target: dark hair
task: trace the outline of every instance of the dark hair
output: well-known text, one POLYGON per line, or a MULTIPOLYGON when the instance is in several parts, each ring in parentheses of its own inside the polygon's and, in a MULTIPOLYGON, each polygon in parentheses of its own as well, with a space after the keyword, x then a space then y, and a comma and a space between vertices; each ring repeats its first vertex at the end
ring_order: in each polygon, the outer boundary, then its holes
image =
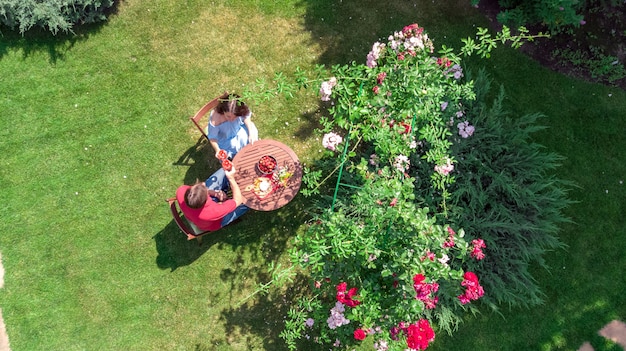
POLYGON ((250 112, 249 108, 244 102, 240 100, 240 96, 236 94, 225 93, 219 97, 219 104, 216 106, 215 111, 221 114, 224 114, 228 112, 232 112, 239 117, 243 116, 247 116, 250 112))
POLYGON ((205 204, 207 200, 208 196, 206 188, 202 182, 198 182, 189 188, 185 193, 184 200, 188 207, 196 209, 202 208, 205 204))

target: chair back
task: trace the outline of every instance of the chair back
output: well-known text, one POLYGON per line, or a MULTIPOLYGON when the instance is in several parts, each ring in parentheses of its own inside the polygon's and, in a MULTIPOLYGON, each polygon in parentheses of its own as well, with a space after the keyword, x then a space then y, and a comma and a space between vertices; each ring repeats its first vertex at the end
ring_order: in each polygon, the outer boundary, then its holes
POLYGON ((195 225, 182 216, 182 212, 179 207, 177 201, 175 197, 166 200, 169 204, 172 215, 174 220, 181 231, 186 235, 188 240, 198 239, 199 244, 201 244, 201 236, 210 233, 210 231, 202 231, 198 229, 195 225))
MULTIPOLYGON (((207 103, 190 118, 190 119, 206 139, 208 140, 208 136, 206 131, 208 126, 208 118, 207 114, 216 107, 219 103, 219 97, 216 97, 207 103), (206 121, 202 120, 206 117, 206 121)), ((224 92, 225 95, 228 92, 224 92)))

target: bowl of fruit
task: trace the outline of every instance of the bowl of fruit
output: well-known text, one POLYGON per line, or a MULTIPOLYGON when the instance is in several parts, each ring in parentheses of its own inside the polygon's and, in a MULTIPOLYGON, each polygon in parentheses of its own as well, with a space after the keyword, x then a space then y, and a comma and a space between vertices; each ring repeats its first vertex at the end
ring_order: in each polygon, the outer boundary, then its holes
POLYGON ((263 174, 267 175, 271 174, 275 171, 277 166, 277 162, 275 158, 273 156, 267 155, 263 155, 259 160, 257 164, 257 167, 259 171, 263 174))

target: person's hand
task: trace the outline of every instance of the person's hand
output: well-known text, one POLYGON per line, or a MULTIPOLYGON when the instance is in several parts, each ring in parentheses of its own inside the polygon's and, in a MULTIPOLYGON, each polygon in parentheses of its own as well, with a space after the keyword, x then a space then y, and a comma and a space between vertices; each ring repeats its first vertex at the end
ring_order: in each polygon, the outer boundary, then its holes
POLYGON ((228 158, 228 155, 226 151, 221 149, 217 151, 216 150, 215 156, 217 159, 221 161, 228 158))
POLYGON ((224 168, 226 177, 230 179, 234 179, 234 176, 236 172, 234 165, 231 163, 232 166, 230 170, 227 170, 225 169, 224 168))
POLYGON ((258 141, 258 134, 256 133, 250 133, 248 140, 250 144, 255 143, 253 142, 258 141))
POLYGON ((215 191, 213 196, 220 202, 226 201, 228 198, 227 194, 223 191, 221 190, 217 190, 215 191))
POLYGON ((258 140, 258 131, 255 125, 254 127, 250 128, 249 133, 248 140, 251 144, 258 140))
POLYGON ((226 171, 230 171, 233 167, 233 165, 231 161, 227 159, 225 159, 221 161, 222 168, 226 171))

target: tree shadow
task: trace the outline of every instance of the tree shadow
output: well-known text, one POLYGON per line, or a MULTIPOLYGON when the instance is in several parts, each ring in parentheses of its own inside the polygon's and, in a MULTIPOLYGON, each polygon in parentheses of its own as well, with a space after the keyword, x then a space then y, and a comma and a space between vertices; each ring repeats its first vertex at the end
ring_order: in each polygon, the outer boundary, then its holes
MULTIPOLYGON (((225 325, 226 335, 237 333, 243 335, 258 335, 262 336, 264 350, 285 351, 289 349, 286 343, 280 336, 285 326, 285 317, 292 306, 296 306, 298 297, 309 293, 309 284, 306 276, 297 275, 288 287, 273 290, 267 294, 259 295, 242 305, 233 307, 223 310, 220 319, 225 325)), ((314 335, 308 335, 308 338, 296 341, 296 349, 314 351, 328 350, 328 348, 314 342, 314 335)), ((221 350, 229 345, 227 337, 217 337, 202 345, 197 345, 197 350, 221 350)), ((249 337, 247 345, 253 345, 256 341, 249 337)))
MULTIPOLYGON (((298 227, 306 220, 305 204, 307 200, 301 194, 281 209, 271 212, 252 211, 244 216, 243 220, 232 227, 227 227, 224 237, 216 245, 228 245, 235 250, 236 256, 229 268, 224 268, 220 273, 220 279, 228 285, 227 291, 254 291, 259 284, 263 284, 273 280, 268 265, 284 261, 282 258, 288 249, 290 241, 298 227)), ((251 335, 259 335, 265 350, 287 350, 286 344, 279 336, 284 326, 284 318, 290 306, 295 306, 294 293, 285 293, 283 287, 272 286, 268 295, 260 293, 247 299, 228 296, 231 300, 228 308, 222 310, 220 320, 225 326, 227 335, 234 333, 251 339, 248 345, 254 344, 251 335)), ((221 350, 229 345, 229 338, 225 337, 207 341, 206 345, 199 346, 203 350, 221 350)), ((307 286, 306 280, 299 277, 296 281, 287 284, 289 291, 307 286)), ((211 293, 210 300, 225 299, 224 294, 216 291, 211 293)))
POLYGON ((471 11, 478 11, 471 6, 470 2, 465 0, 435 1, 418 0, 414 1, 396 0, 385 1, 365 0, 344 0, 340 1, 318 0, 302 0, 298 5, 305 8, 304 25, 314 39, 316 45, 320 45, 324 51, 320 57, 318 63, 328 66, 339 64, 347 64, 353 61, 360 63, 365 63, 367 54, 371 49, 374 42, 384 39, 395 32, 412 23, 417 23, 426 29, 428 33, 439 33, 434 39, 437 47, 442 44, 459 46, 461 42, 458 37, 447 37, 445 33, 450 33, 452 27, 459 28, 472 28, 474 18, 466 14, 471 11))
MULTIPOLYGON (((100 32, 103 27, 107 25, 107 20, 99 22, 87 24, 75 25, 71 32, 66 33, 62 32, 55 35, 50 32, 38 27, 34 27, 21 34, 17 28, 13 29, 1 24, 0 27, 0 59, 13 50, 21 50, 23 58, 25 59, 38 53, 47 53, 50 63, 55 63, 59 60, 63 60, 66 53, 70 51, 77 42, 85 41, 92 35, 100 32)), ((107 19, 117 14, 120 4, 123 0, 113 2, 113 6, 105 11, 107 19)))
POLYGON ((327 110, 327 106, 321 105, 316 111, 308 112, 301 114, 301 124, 295 132, 295 136, 300 140, 306 140, 310 138, 314 135, 315 131, 322 128, 320 121, 320 117, 325 114, 327 110))

